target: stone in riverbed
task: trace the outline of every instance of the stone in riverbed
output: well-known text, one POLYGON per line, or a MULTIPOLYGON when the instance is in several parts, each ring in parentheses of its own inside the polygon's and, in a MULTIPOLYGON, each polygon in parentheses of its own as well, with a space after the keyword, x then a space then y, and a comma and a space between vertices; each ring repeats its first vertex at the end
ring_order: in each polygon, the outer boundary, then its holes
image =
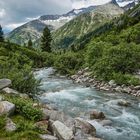
POLYGON ((40 134, 39 137, 43 140, 58 140, 58 138, 51 135, 44 134, 40 134))
POLYGON ((73 131, 61 122, 60 121, 56 121, 52 124, 53 130, 54 132, 57 137, 61 140, 72 140, 74 138, 73 131))
POLYGON ((134 89, 136 90, 140 90, 140 84, 139 86, 135 86, 134 89))
POLYGON ((103 120, 99 122, 102 126, 108 126, 112 125, 112 121, 110 120, 103 120))
POLYGON ((88 140, 104 140, 102 139, 93 137, 89 137, 88 140))
POLYGON ((12 83, 10 79, 0 79, 0 90, 7 87, 11 86, 12 83))
POLYGON ((80 118, 76 118, 75 121, 75 133, 77 136, 77 133, 81 133, 82 135, 87 134, 93 136, 97 135, 96 134, 96 130, 94 126, 92 125, 87 121, 80 118))
POLYGON ((0 102, 0 115, 8 115, 9 116, 13 114, 15 110, 15 105, 14 104, 7 101, 4 101, 0 102))
POLYGON ((105 116, 103 112, 98 112, 97 110, 93 110, 90 114, 90 119, 93 119, 91 120, 96 119, 105 119, 105 116))
POLYGON ((121 106, 125 106, 126 107, 131 106, 131 103, 125 100, 120 100, 119 102, 118 100, 118 105, 121 106))

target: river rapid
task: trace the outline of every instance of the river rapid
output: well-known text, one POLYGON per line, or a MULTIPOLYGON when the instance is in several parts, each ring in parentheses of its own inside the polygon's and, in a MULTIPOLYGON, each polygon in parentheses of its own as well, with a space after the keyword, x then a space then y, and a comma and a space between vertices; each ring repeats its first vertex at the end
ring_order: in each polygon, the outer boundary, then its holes
POLYGON ((71 116, 72 117, 80 117, 86 119, 92 124, 94 125, 97 131, 97 135, 105 140, 140 140, 140 99, 131 96, 126 94, 112 93, 100 91, 98 91, 93 88, 89 88, 73 83, 73 81, 66 78, 67 77, 56 75, 58 74, 54 74, 54 70, 51 68, 45 68, 39 70, 35 72, 35 75, 36 79, 41 79, 41 84, 40 89, 42 90, 41 94, 39 98, 41 102, 46 103, 55 108, 62 111, 66 114, 71 116), (107 119, 111 120, 113 122, 112 126, 108 126, 104 127, 97 122, 93 120, 89 120, 89 112, 93 110, 96 109, 105 113, 107 119), (131 105, 130 107, 123 107, 118 105, 117 102, 121 99, 123 99, 128 101, 132 104, 131 105))

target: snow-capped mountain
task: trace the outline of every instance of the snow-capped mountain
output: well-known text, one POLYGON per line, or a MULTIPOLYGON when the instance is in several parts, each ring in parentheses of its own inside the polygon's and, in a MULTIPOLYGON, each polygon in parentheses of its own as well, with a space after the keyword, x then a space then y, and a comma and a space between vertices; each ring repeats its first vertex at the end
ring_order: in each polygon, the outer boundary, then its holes
MULTIPOLYGON (((29 39, 33 40, 34 41, 39 38, 42 34, 42 32, 45 26, 48 26, 52 32, 58 29, 68 22, 75 18, 76 17, 84 13, 86 13, 92 11, 98 7, 98 6, 109 2, 121 7, 124 7, 125 9, 129 9, 139 1, 137 0, 100 0, 100 3, 99 0, 75 0, 75 2, 81 2, 81 4, 82 5, 78 6, 82 8, 76 9, 76 8, 72 10, 65 14, 59 15, 44 15, 39 18, 35 20, 33 20, 15 29, 7 35, 7 38, 11 40, 12 42, 20 44, 26 43, 28 40, 29 39)), ((77 7, 77 3, 75 3, 75 7, 77 7)))

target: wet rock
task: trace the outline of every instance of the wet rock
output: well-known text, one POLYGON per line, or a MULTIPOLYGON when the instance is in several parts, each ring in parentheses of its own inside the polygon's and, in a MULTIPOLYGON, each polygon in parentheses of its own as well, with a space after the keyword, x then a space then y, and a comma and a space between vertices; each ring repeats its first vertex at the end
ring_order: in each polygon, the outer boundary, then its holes
POLYGON ((7 101, 3 101, 1 102, 0 103, 0 115, 4 115, 5 114, 9 116, 13 114, 15 110, 15 105, 14 104, 7 101))
POLYGON ((111 80, 111 82, 110 80, 108 84, 112 87, 116 87, 116 82, 113 80, 111 80))
POLYGON ((42 108, 43 114, 44 117, 42 118, 50 117, 48 118, 52 119, 50 120, 57 121, 57 120, 63 123, 67 126, 71 128, 72 128, 74 123, 74 119, 69 116, 65 115, 63 112, 54 110, 50 110, 42 108))
POLYGON ((108 126, 112 125, 112 121, 110 120, 104 120, 100 121, 100 124, 103 126, 108 126))
POLYGON ((10 79, 0 79, 0 90, 7 87, 11 86, 12 83, 10 79))
POLYGON ((84 120, 80 118, 76 118, 75 121, 75 135, 82 135, 80 136, 87 134, 93 136, 95 136, 96 135, 96 131, 95 127, 85 120, 84 120))
POLYGON ((6 131, 11 132, 15 131, 17 128, 16 129, 16 125, 9 117, 6 121, 6 126, 5 127, 6 131))
POLYGON ((119 102, 118 100, 118 105, 121 106, 125 106, 126 107, 131 106, 131 103, 125 100, 120 100, 119 102))
POLYGON ((12 89, 8 87, 3 89, 2 90, 2 91, 8 94, 18 94, 18 92, 17 91, 12 89))
POLYGON ((131 94, 130 93, 133 91, 128 87, 124 87, 123 89, 122 87, 122 92, 125 93, 131 94))
POLYGON ((93 110, 90 114, 90 119, 93 119, 91 120, 96 119, 105 119, 105 116, 103 112, 98 112, 97 110, 93 110))
POLYGON ((58 138, 51 135, 44 134, 40 134, 39 137, 43 140, 58 140, 58 138))
POLYGON ((48 121, 42 121, 38 122, 35 124, 36 128, 37 128, 42 131, 45 132, 49 131, 48 130, 48 121))
POLYGON ((140 84, 139 86, 135 86, 134 89, 136 90, 140 90, 140 84))
POLYGON ((61 140, 72 140, 74 138, 73 131, 61 122, 59 121, 55 121, 52 126, 53 126, 53 130, 56 136, 61 140))

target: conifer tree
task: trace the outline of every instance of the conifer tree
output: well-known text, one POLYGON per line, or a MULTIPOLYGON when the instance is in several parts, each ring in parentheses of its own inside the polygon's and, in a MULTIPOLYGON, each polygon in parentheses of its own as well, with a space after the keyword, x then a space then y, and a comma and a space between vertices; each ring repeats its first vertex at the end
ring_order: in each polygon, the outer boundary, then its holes
POLYGON ((28 47, 31 48, 33 44, 31 39, 29 39, 28 43, 28 47))
POLYGON ((0 26, 0 42, 4 42, 4 35, 1 25, 0 26))
POLYGON ((41 45, 42 51, 45 51, 50 53, 51 51, 51 43, 52 39, 50 31, 47 26, 46 28, 45 26, 45 29, 43 31, 43 36, 41 38, 41 45))

